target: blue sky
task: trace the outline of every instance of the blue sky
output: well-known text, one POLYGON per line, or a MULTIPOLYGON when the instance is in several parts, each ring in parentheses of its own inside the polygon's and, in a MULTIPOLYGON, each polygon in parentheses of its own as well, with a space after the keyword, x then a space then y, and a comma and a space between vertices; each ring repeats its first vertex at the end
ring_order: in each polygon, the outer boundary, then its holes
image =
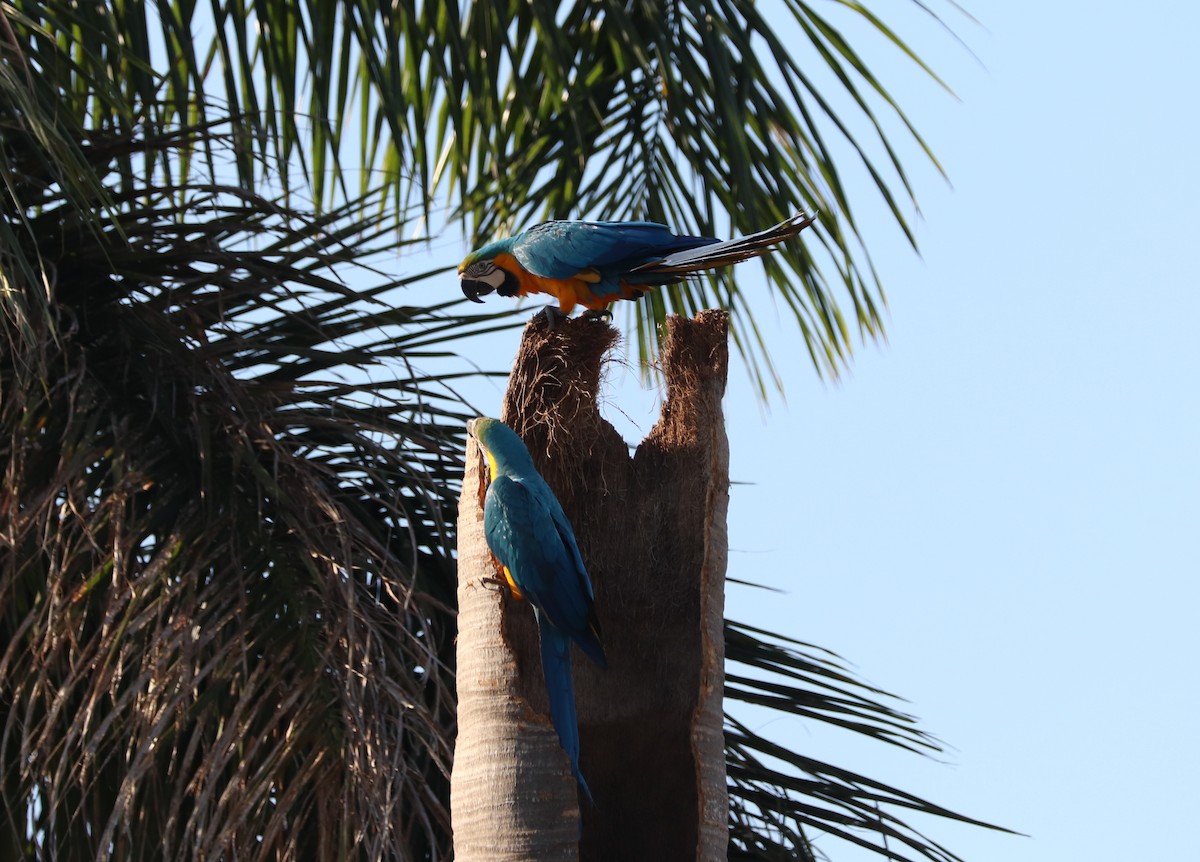
MULTIPOLYGON (((731 575, 764 581, 787 591, 779 597, 731 587, 729 613, 839 651, 869 680, 906 698, 926 728, 954 747, 939 764, 787 722, 770 725, 771 734, 815 755, 857 769, 960 810, 1030 834, 1019 838, 929 821, 926 830, 967 860, 1180 859, 1193 852, 1200 747, 1192 724, 1200 707, 1198 593, 1200 522, 1200 301, 1193 257, 1200 225, 1200 175, 1195 156, 1200 12, 1183 2, 1140 5, 1105 3, 971 3, 983 26, 958 26, 979 62, 926 26, 908 31, 962 101, 940 98, 898 63, 895 88, 943 162, 954 186, 918 173, 920 259, 905 248, 880 212, 859 211, 889 293, 888 345, 859 350, 851 376, 836 386, 817 383, 799 352, 787 356, 788 402, 762 417, 746 382, 734 373, 727 402, 734 480, 731 514, 731 575)), ((876 857, 843 844, 820 845, 838 862, 876 857)), ((777 337, 782 356, 794 343, 777 337)))
MULTIPOLYGON (((871 682, 906 698, 924 728, 952 746, 940 763, 780 718, 762 729, 785 744, 1031 836, 1019 838, 932 820, 917 824, 969 862, 1185 858, 1194 846, 1200 745, 1191 725, 1200 709, 1198 595, 1200 520, 1200 302, 1192 256, 1200 223, 1200 177, 1195 156, 1200 12, 1190 3, 971 3, 979 25, 949 16, 977 58, 901 4, 884 13, 953 88, 960 100, 946 97, 888 51, 869 54, 946 167, 952 187, 930 170, 917 170, 919 258, 910 251, 864 185, 858 214, 889 296, 888 344, 861 348, 845 381, 820 383, 787 323, 761 317, 787 385, 787 402, 763 411, 743 370, 732 370, 727 408, 734 485, 730 514, 730 576, 770 584, 782 595, 730 586, 728 615, 835 650, 871 682)), ((617 371, 606 394, 611 419, 631 437, 649 430, 656 394, 640 389, 636 374, 617 371)), ((760 270, 749 264, 739 276, 746 294, 770 305, 760 270)), ((837 862, 880 858, 839 842, 817 842, 837 862)), ((498 410, 499 391, 483 389, 477 406, 498 410)))

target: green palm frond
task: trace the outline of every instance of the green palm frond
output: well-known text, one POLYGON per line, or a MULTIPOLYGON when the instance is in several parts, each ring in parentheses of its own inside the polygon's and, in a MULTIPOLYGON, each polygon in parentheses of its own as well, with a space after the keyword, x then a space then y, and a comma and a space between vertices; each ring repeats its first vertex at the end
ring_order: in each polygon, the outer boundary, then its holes
MULTIPOLYGON (((961 862, 957 856, 907 823, 906 813, 930 815, 992 829, 1007 830, 964 815, 859 774, 793 751, 756 732, 726 711, 726 749, 731 811, 730 859, 817 859, 809 838, 813 834, 834 837, 871 850, 884 857, 907 862, 921 858, 935 862, 961 862)), ((818 722, 917 753, 933 754, 942 751, 938 740, 917 728, 915 718, 888 705, 895 697, 856 678, 836 654, 791 638, 726 620, 726 700, 769 708, 775 713, 818 722)))
MULTIPOLYGON (((862 242, 842 177, 849 166, 866 174, 903 232, 912 240, 909 218, 917 206, 907 171, 887 133, 909 136, 937 171, 941 167, 877 76, 840 33, 832 18, 839 12, 864 20, 924 73, 941 83, 883 21, 855 2, 821 15, 814 3, 780 0, 769 23, 765 5, 749 2, 516 4, 472 4, 466 30, 487 60, 468 58, 462 97, 483 114, 500 118, 484 142, 455 122, 456 93, 448 94, 439 126, 447 136, 445 172, 480 238, 509 231, 544 217, 597 216, 662 221, 687 231, 725 235, 752 232, 803 209, 820 212, 819 229, 766 266, 772 285, 791 312, 818 370, 837 375, 852 350, 852 328, 868 338, 881 334, 882 290, 862 242), (472 88, 489 82, 483 99, 472 88)), ((762 384, 772 374, 768 352, 757 333, 753 303, 743 302, 728 272, 713 281, 680 285, 655 293, 632 311, 643 359, 648 357, 666 313, 690 314, 716 304, 732 307, 736 343, 762 384)))
MULTIPOLYGON (((819 371, 836 376, 849 359, 855 337, 879 337, 884 294, 861 237, 844 179, 849 170, 864 174, 910 242, 915 193, 895 136, 905 137, 936 171, 940 165, 880 78, 838 27, 863 22, 921 74, 945 86, 885 21, 859 2, 780 0, 772 7, 749 0, 634 3, 589 0, 454 4, 267 0, 248 7, 240 0, 198 4, 163 1, 123 6, 115 16, 103 4, 50 4, 32 21, 19 3, 12 19, 31 65, 52 51, 54 34, 72 33, 69 74, 75 82, 67 114, 96 128, 130 132, 141 124, 193 126, 232 116, 233 174, 249 190, 266 181, 306 193, 326 208, 382 186, 393 217, 417 206, 428 223, 440 191, 480 240, 549 217, 650 218, 686 231, 726 236, 758 230, 803 209, 820 213, 818 227, 766 265, 770 283, 795 322, 819 371), (95 79, 110 82, 97 90, 82 85, 95 79), (105 46, 119 37, 120 52, 105 46)), ((763 389, 777 377, 757 327, 763 304, 745 301, 728 274, 663 290, 630 312, 641 355, 651 356, 664 315, 721 304, 732 308, 735 342, 763 389)), ((202 145, 199 158, 216 158, 202 145)))

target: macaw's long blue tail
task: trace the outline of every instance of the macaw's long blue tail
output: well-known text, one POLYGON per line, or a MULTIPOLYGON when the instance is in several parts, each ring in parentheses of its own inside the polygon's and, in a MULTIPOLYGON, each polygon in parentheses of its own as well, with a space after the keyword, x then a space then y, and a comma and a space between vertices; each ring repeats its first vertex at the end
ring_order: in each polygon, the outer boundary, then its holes
POLYGON ((776 245, 789 239, 814 222, 814 218, 802 212, 775 226, 746 236, 724 241, 701 244, 668 254, 661 258, 636 267, 624 275, 624 280, 632 284, 645 284, 668 283, 675 280, 680 276, 730 265, 765 254, 776 245))
POLYGON ((571 657, 571 639, 535 609, 539 630, 540 647, 545 684, 550 705, 551 718, 561 745, 568 756, 573 774, 589 802, 593 801, 590 790, 579 769, 580 743, 573 685, 571 657))

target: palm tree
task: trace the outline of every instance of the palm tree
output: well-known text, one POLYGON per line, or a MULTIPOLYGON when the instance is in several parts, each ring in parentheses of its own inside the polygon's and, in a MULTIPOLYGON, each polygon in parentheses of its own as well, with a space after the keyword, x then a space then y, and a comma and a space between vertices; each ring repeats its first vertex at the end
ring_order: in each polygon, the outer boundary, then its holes
POLYGON ((585 317, 548 326, 540 317, 527 326, 510 377, 502 417, 527 442, 535 462, 569 514, 595 588, 609 666, 602 672, 583 661, 575 663, 575 697, 590 797, 578 803, 580 819, 562 814, 575 808, 578 790, 563 767, 564 755, 547 721, 530 717, 530 705, 545 716, 538 643, 527 613, 497 591, 479 588, 496 574, 485 544, 475 448, 470 445, 459 524, 458 734, 451 793, 456 859, 725 860, 729 850, 726 760, 723 728, 724 638, 723 626, 730 454, 721 411, 728 363, 727 314, 710 309, 693 321, 670 318, 662 358, 667 397, 655 428, 634 453, 599 411, 601 365, 617 334, 585 317))
MULTIPOLYGON (((440 196, 474 239, 550 214, 656 218, 686 229, 725 234, 760 227, 802 206, 822 212, 817 259, 797 250, 768 265, 819 370, 835 374, 851 349, 852 333, 837 296, 867 337, 878 333, 881 296, 834 165, 848 157, 866 167, 901 226, 911 189, 883 131, 911 132, 880 84, 831 23, 802 1, 779 6, 877 138, 859 142, 753 3, 256 3, 15 3, 0 5, 0 522, 0 856, 13 859, 444 858, 449 854, 448 781, 454 733, 454 515, 462 473, 465 418, 474 413, 455 393, 455 379, 474 370, 451 359, 470 335, 513 325, 511 311, 472 316, 460 302, 413 303, 412 286, 442 270, 395 280, 373 263, 409 250, 413 229, 444 219, 440 196)), ((859 839, 859 827, 906 840, 918 856, 953 858, 887 812, 888 803, 956 817, 934 805, 787 751, 732 722, 727 725, 733 852, 745 858, 807 857, 809 825, 859 839)), ((730 676, 729 696, 840 724, 902 746, 932 748, 935 742, 817 650, 727 621, 726 656, 757 672, 730 676)), ((633 313, 642 352, 653 352, 655 321, 719 302, 732 308, 734 341, 765 389, 774 374, 750 313, 730 281, 661 293, 633 313)), ((904 44, 867 10, 844 5, 898 45, 904 44)))

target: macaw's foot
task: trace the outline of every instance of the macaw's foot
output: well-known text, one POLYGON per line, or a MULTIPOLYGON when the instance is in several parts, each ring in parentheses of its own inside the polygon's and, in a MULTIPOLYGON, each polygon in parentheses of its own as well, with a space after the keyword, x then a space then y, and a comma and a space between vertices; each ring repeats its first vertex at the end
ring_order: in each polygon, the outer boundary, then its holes
POLYGON ((510 592, 509 586, 503 578, 497 577, 484 577, 480 579, 480 584, 486 589, 490 591, 499 591, 510 592))
POLYGON ((517 602, 522 602, 526 601, 525 597, 508 577, 482 577, 480 581, 481 586, 488 591, 494 591, 506 593, 508 597, 517 602))
POLYGON ((551 304, 546 306, 534 315, 535 319, 540 316, 545 319, 549 329, 554 330, 559 322, 563 321, 569 318, 568 314, 564 312, 556 305, 551 304))
POLYGON ((611 309, 608 307, 600 309, 591 309, 584 312, 581 316, 589 321, 607 323, 611 323, 613 316, 611 309))

